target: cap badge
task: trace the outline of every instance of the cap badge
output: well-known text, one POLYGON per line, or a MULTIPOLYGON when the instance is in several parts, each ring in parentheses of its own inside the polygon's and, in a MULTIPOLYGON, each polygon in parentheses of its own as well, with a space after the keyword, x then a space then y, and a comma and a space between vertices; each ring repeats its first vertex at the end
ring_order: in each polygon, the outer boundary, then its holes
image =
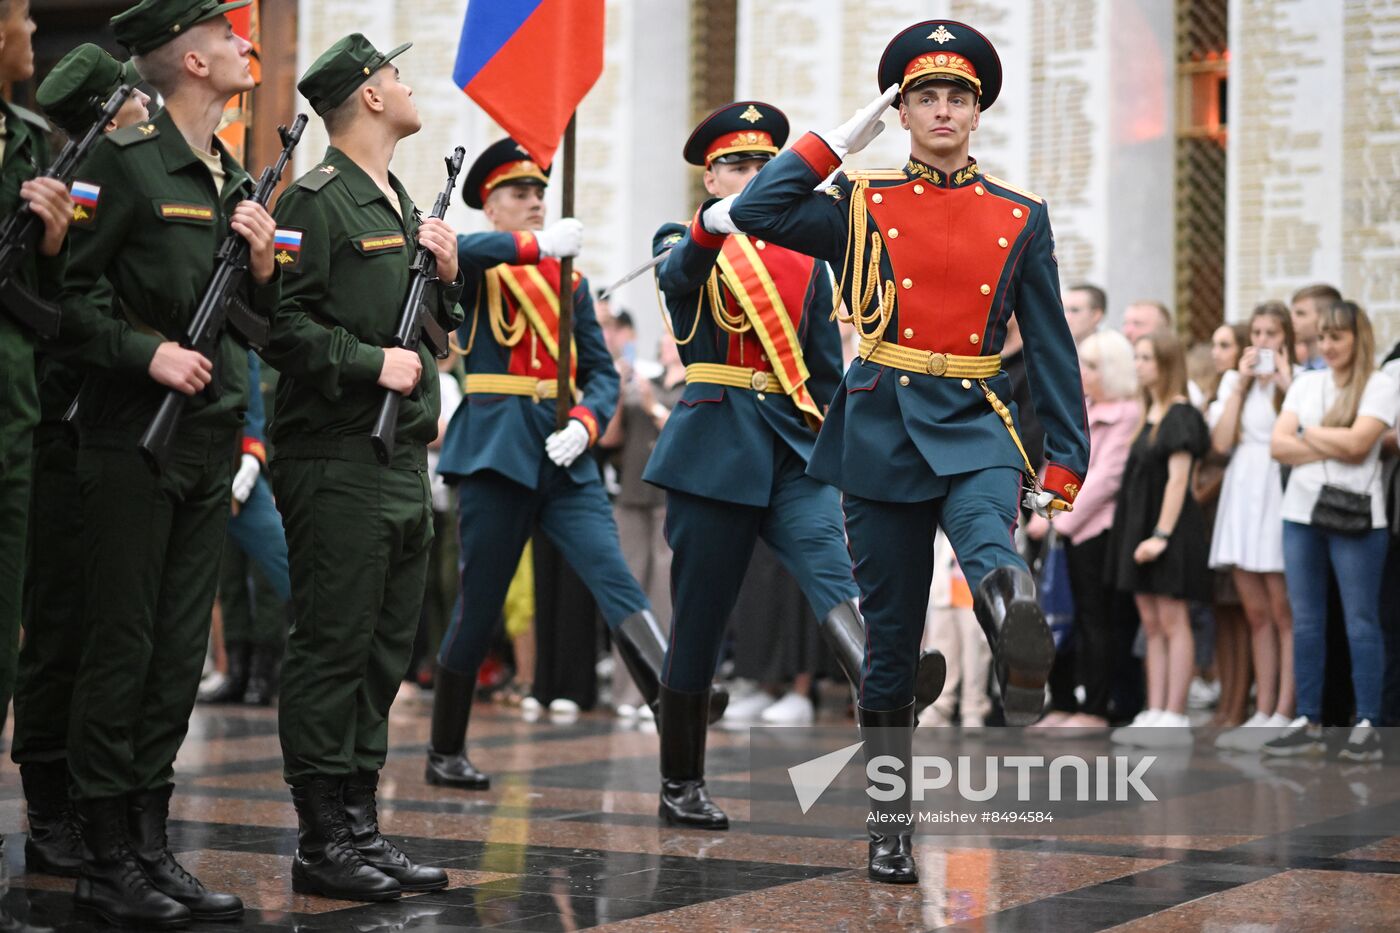
POLYGON ((762 114, 751 104, 740 116, 741 119, 751 123, 756 123, 762 119, 762 114))
POLYGON ((947 30, 945 25, 940 23, 935 31, 930 34, 927 38, 931 39, 937 42, 941 45, 955 38, 953 34, 947 30))

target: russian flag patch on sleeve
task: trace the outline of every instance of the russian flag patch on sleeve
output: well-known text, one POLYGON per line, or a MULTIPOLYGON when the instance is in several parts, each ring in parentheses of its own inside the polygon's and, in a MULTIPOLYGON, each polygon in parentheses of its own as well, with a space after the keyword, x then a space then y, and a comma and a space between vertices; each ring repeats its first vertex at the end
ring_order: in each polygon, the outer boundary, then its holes
POLYGON ((94 223, 100 195, 100 186, 75 179, 71 188, 71 196, 73 203, 73 214, 70 223, 80 226, 89 226, 94 223))
POLYGON ((303 231, 290 228, 278 228, 275 233, 274 246, 274 259, 284 271, 295 271, 299 266, 303 235, 303 231))

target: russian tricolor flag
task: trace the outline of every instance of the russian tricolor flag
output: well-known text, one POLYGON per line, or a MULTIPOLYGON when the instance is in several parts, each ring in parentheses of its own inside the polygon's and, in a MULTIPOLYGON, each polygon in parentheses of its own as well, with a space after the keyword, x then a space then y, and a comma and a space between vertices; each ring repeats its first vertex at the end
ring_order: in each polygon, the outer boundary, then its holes
POLYGON ((603 70, 604 0, 469 0, 453 76, 456 83, 544 167, 550 166, 569 119, 603 70))
POLYGON ((303 236, 302 231, 279 228, 275 231, 274 249, 284 249, 295 252, 300 250, 303 236))
POLYGON ((71 200, 90 208, 96 207, 100 192, 100 187, 83 181, 74 181, 71 188, 71 200))

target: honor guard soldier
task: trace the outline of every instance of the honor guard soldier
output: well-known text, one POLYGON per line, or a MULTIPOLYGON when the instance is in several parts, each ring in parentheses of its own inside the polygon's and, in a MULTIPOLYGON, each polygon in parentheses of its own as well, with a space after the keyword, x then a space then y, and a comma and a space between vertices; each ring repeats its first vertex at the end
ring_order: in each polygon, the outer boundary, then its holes
POLYGON ((476 677, 523 549, 536 526, 552 540, 589 589, 618 644, 630 673, 649 705, 655 705, 665 640, 647 599, 625 564, 613 515, 596 463, 585 453, 611 419, 619 399, 619 377, 603 340, 586 279, 574 273, 570 377, 576 393, 567 426, 555 430, 558 367, 560 258, 578 255, 582 238, 582 224, 568 217, 544 229, 546 173, 511 138, 490 145, 473 163, 462 188, 467 206, 484 211, 496 231, 459 237, 458 256, 465 269, 464 324, 456 339, 466 362, 465 398, 446 430, 437 470, 459 488, 462 580, 458 609, 440 648, 426 777, 429 783, 484 790, 490 782, 466 757, 465 738, 476 677))
MULTIPOLYGON (((35 370, 36 331, 8 301, 8 295, 0 295, 0 555, 0 647, 0 730, 14 689, 25 574, 27 525, 31 493, 31 447, 40 412, 35 370)), ((49 166, 50 156, 44 137, 50 130, 47 120, 0 97, 0 218, 9 219, 25 204, 44 224, 39 244, 22 257, 7 287, 24 290, 36 298, 54 301, 61 284, 65 259, 65 238, 73 207, 66 187, 55 179, 35 178, 49 166)), ((29 12, 29 0, 0 0, 0 86, 30 80, 35 69, 31 40, 35 26, 29 12)))
POLYGON ((358 32, 336 42, 311 65, 297 86, 326 124, 330 145, 320 163, 290 186, 277 205, 279 252, 285 283, 266 358, 280 373, 271 428, 273 485, 287 534, 295 613, 287 650, 278 718, 286 779, 291 787, 300 830, 291 876, 294 891, 344 899, 378 901, 446 886, 444 871, 417 865, 378 831, 375 791, 386 756, 390 707, 409 665, 426 583, 432 525, 426 445, 436 437, 440 398, 435 366, 426 346, 413 350, 391 345, 411 278, 410 266, 419 243, 432 252, 438 281, 428 287, 427 305, 448 332, 460 321, 455 235, 442 219, 423 219, 389 166, 397 143, 421 129, 420 115, 392 60, 410 47, 408 43, 382 55, 358 32), (390 461, 380 463, 370 438, 386 389, 402 395, 390 461))
MULTIPOLYGON (((686 390, 655 445, 643 478, 667 490, 667 539, 672 551, 673 625, 660 693, 661 789, 659 813, 670 824, 713 829, 727 829, 728 819, 710 799, 703 778, 709 691, 725 629, 758 537, 764 538, 799 582, 844 673, 858 687, 866 639, 843 531, 838 490, 806 474, 817 431, 843 373, 839 328, 829 320, 832 294, 827 263, 759 239, 708 231, 698 215, 689 225, 666 224, 655 234, 654 251, 667 253, 656 273, 686 369, 686 390)), ((786 142, 789 122, 780 110, 760 101, 740 101, 720 108, 700 122, 682 150, 687 162, 705 168, 704 185, 712 196, 737 195, 786 142)), ((933 652, 920 667, 925 706, 938 696, 946 669, 941 656, 933 652)))
MULTIPOLYGON (((29 560, 25 578, 24 617, 25 639, 20 655, 14 699, 15 723, 11 756, 19 768, 28 810, 29 837, 25 845, 25 871, 77 877, 83 851, 69 797, 68 736, 72 693, 84 637, 84 588, 73 581, 82 568, 82 511, 78 489, 76 437, 61 421, 81 386, 82 371, 50 354, 41 343, 37 351, 40 422, 35 432, 29 535, 29 560)), ((135 85, 140 79, 131 63, 121 64, 99 47, 86 42, 57 62, 38 88, 35 97, 47 116, 72 138, 84 135, 99 116, 103 104, 121 84, 135 85)), ((129 97, 105 132, 148 120, 148 97, 138 89, 129 97)))
MULTIPOLYGON (((731 227, 839 265, 843 298, 861 338, 859 352, 832 404, 809 466, 810 474, 843 490, 846 525, 869 636, 859 712, 867 757, 893 753, 908 765, 913 718, 913 674, 929 593, 935 525, 945 530, 975 595, 975 612, 993 650, 1008 722, 1023 725, 1038 716, 1054 646, 1036 599, 1033 581, 1012 543, 1024 473, 1033 484, 1027 503, 1038 512, 1069 507, 1082 486, 1088 443, 1075 346, 1063 316, 1049 215, 1042 198, 987 175, 969 156, 969 136, 1001 90, 1001 67, 995 49, 981 33, 957 21, 928 21, 909 28, 890 42, 878 68, 881 96, 833 132, 807 135, 770 163, 730 206, 721 201, 703 214, 707 229, 731 227), (1038 478, 1017 434, 1015 414, 1004 401, 1011 387, 998 358, 1009 316, 1014 312, 1023 335, 1036 412, 1045 429, 1046 468, 1038 478), (910 136, 911 156, 902 169, 835 174, 842 160, 874 139, 887 106, 895 106, 910 136)), ((877 880, 912 883, 917 877, 910 846, 909 795, 882 805, 884 825, 871 824, 869 872, 877 880)))
POLYGON ((229 507, 233 452, 247 397, 245 350, 226 331, 208 358, 179 344, 216 264, 216 252, 231 230, 249 242, 249 275, 243 299, 258 314, 274 311, 281 282, 273 258, 274 223, 265 209, 248 199, 255 183, 214 135, 228 97, 252 89, 249 42, 235 34, 224 14, 249 0, 144 0, 111 20, 116 39, 131 52, 140 75, 164 98, 165 108, 154 119, 111 132, 93 151, 77 178, 70 262, 63 290, 64 354, 73 346, 79 363, 91 367, 81 396, 78 471, 83 507, 86 636, 73 694, 68 756, 89 858, 74 891, 77 904, 111 921, 151 928, 241 916, 242 903, 232 895, 211 893, 175 861, 166 838, 174 759, 184 737, 200 679, 229 507), (170 389, 190 395, 167 463, 158 476, 138 454, 137 442, 170 389))

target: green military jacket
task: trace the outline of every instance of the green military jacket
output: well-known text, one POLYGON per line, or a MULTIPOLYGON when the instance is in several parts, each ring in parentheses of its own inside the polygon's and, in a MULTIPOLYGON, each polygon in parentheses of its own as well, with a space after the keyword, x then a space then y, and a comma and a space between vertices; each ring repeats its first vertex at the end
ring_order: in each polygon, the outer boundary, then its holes
MULTIPOLYGON (((396 212, 374 181, 344 153, 331 146, 319 165, 293 183, 281 197, 274 213, 278 224, 277 257, 283 273, 282 295, 265 359, 281 372, 269 434, 276 456, 293 449, 308 450, 307 439, 368 438, 386 390, 377 385, 383 362, 383 347, 390 346, 408 288, 420 217, 408 193, 392 173, 389 178, 400 207, 396 212)), ((402 400, 397 424, 395 467, 413 468, 422 461, 424 446, 435 438, 440 407, 439 384, 434 361, 426 348, 419 349, 424 371, 417 393, 402 400)), ((459 272, 457 281, 428 288, 438 322, 450 333, 463 318, 457 304, 463 283, 459 272)))
MULTIPOLYGON (((0 217, 7 218, 21 207, 20 186, 48 167, 50 156, 44 135, 49 129, 47 122, 36 114, 0 100, 0 111, 5 117, 5 142, 3 160, 0 164, 0 217)), ((39 417, 35 385, 35 335, 0 309, 0 415, 16 424, 32 425, 39 417)), ((54 257, 41 257, 33 250, 18 273, 18 282, 39 297, 55 301, 63 278, 66 249, 54 257)))
MULTIPOLYGON (((213 271, 216 251, 228 233, 232 208, 252 194, 253 179, 215 140, 226 177, 222 192, 216 192, 210 171, 197 157, 167 112, 162 111, 150 121, 113 131, 95 146, 75 180, 75 217, 70 231, 71 255, 62 294, 64 319, 59 351, 92 369, 82 394, 79 423, 85 437, 140 435, 168 390, 149 378, 148 366, 160 342, 182 338, 213 271)), ((212 359, 221 390, 217 400, 204 393, 190 398, 181 420, 181 432, 237 430, 248 399, 246 352, 226 330, 212 359)), ((280 292, 279 273, 269 283, 256 287, 248 277, 245 298, 258 314, 272 315, 280 292)))

